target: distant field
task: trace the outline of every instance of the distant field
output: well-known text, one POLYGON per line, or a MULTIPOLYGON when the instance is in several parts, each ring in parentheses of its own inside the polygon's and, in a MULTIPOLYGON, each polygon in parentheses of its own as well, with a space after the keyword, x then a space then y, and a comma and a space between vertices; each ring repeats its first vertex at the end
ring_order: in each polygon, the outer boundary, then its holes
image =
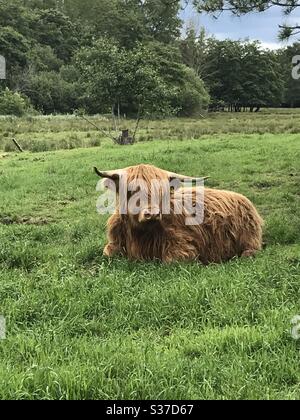
MULTIPOLYGON (((0 312, 7 319, 7 339, 0 342, 0 398, 35 399, 118 399, 300 399, 299 342, 291 337, 291 319, 300 313, 300 111, 279 111, 273 112, 265 111, 259 114, 216 114, 202 120, 176 120, 142 123, 138 144, 126 147, 115 146, 79 119, 58 117, 47 118, 3 119, 0 125, 0 312), (105 240, 105 217, 96 214, 97 180, 92 171, 94 165, 107 170, 143 162, 188 175, 211 175, 208 186, 233 190, 247 195, 257 206, 266 221, 265 234, 266 249, 254 260, 236 260, 224 265, 177 264, 166 266, 156 263, 134 263, 121 259, 109 261, 101 256, 105 240), (40 153, 9 153, 13 134, 26 149, 40 153), (73 150, 53 150, 85 147, 73 150)), ((104 126, 110 125, 99 117, 96 121, 104 126)))
MULTIPOLYGON (((142 121, 136 139, 143 142, 155 140, 198 139, 204 136, 219 135, 230 133, 259 134, 269 133, 286 134, 295 134, 300 133, 300 109, 277 109, 273 110, 265 109, 258 113, 210 113, 203 118, 193 119, 176 119, 156 121, 142 121)), ((24 149, 35 152, 64 149, 72 149, 82 147, 92 147, 99 146, 104 138, 101 132, 79 117, 71 116, 67 117, 61 116, 46 117, 28 117, 20 119, 9 117, 0 117, 0 150, 7 152, 16 151, 11 139, 15 136, 24 149)), ((113 123, 110 117, 89 117, 93 123, 114 135, 113 123)), ((121 121, 120 128, 129 128, 134 130, 136 121, 121 121)))

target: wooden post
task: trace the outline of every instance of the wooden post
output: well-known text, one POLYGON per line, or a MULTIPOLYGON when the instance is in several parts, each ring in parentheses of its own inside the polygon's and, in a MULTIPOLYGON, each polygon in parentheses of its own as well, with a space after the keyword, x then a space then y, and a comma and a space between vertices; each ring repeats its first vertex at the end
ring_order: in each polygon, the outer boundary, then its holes
POLYGON ((120 145, 132 145, 134 141, 134 139, 133 138, 129 136, 129 131, 128 129, 124 130, 126 129, 122 130, 121 134, 118 138, 116 142, 120 145))
POLYGON ((15 145, 20 152, 25 152, 23 150, 16 140, 16 139, 13 138, 12 140, 15 145))

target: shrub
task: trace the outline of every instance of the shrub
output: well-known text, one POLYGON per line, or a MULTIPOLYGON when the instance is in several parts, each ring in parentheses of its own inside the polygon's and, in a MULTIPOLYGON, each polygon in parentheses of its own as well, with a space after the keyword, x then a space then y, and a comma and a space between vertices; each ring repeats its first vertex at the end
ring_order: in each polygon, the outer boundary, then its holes
POLYGON ((178 103, 178 107, 181 109, 180 114, 182 116, 195 116, 200 113, 208 107, 210 100, 210 98, 203 81, 196 74, 192 69, 185 67, 183 69, 184 77, 184 81, 183 85, 180 90, 179 98, 178 103))
POLYGON ((53 71, 49 72, 41 72, 37 74, 31 74, 27 81, 26 90, 34 107, 45 114, 54 113, 66 113, 78 108, 78 98, 80 95, 76 85, 68 82, 63 79, 60 74, 53 71))
POLYGON ((17 92, 13 92, 7 88, 1 93, 0 94, 0 114, 3 115, 8 115, 23 116, 29 108, 29 106, 28 99, 26 99, 18 93, 17 92))

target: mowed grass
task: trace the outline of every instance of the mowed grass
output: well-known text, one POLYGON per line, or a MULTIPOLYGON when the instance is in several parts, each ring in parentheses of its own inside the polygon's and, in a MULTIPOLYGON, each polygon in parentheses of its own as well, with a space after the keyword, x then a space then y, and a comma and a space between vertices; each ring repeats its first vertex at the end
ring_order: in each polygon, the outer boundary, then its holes
MULTIPOLYGON (((300 138, 298 134, 236 134, 216 133, 189 140, 163 138, 152 142, 142 142, 130 147, 120 147, 103 140, 101 147, 42 153, 9 154, 0 160, 0 313, 7 319, 7 339, 0 342, 0 399, 289 399, 300 399, 299 343, 291 337, 291 319, 300 313, 300 138), (266 220, 265 233, 266 249, 255 259, 234 260, 224 265, 175 264, 168 266, 157 263, 135 263, 122 259, 108 260, 101 256, 105 241, 105 224, 107 217, 96 214, 97 182, 91 167, 110 169, 139 163, 151 163, 163 168, 191 175, 211 175, 208 186, 233 190, 245 194, 255 203, 266 220)), ((180 129, 181 121, 173 123, 180 129)))

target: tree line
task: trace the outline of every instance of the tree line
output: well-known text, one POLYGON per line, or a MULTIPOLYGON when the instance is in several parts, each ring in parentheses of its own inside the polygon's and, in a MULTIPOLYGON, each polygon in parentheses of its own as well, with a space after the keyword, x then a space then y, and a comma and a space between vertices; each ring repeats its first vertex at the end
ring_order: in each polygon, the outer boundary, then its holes
POLYGON ((159 117, 171 115, 184 116, 200 115, 207 108, 213 110, 226 109, 237 112, 244 110, 257 111, 264 106, 300 106, 300 81, 292 79, 292 56, 299 54, 300 44, 296 43, 292 46, 274 52, 262 48, 259 42, 220 40, 207 36, 203 30, 199 33, 191 26, 182 37, 182 22, 179 17, 181 1, 177 0, 88 0, 0 0, 0 55, 5 56, 7 79, 0 81, 0 114, 12 114, 21 115, 29 110, 46 114, 55 113, 71 113, 77 110, 91 114, 112 112, 121 115, 148 117, 159 117))

